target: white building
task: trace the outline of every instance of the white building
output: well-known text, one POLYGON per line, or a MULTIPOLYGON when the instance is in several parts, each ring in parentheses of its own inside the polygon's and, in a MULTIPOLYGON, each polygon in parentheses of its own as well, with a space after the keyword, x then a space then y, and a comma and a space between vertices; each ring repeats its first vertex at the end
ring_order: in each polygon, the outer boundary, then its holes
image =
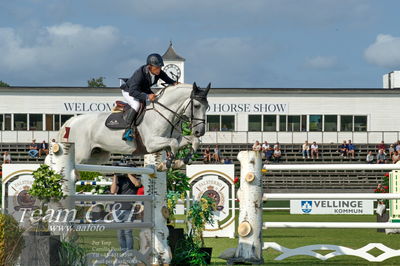
MULTIPOLYGON (((400 89, 331 89, 263 88, 213 88, 209 94, 209 109, 207 115, 207 133, 202 139, 204 143, 250 143, 256 140, 286 143, 301 143, 307 140, 322 143, 336 143, 350 139, 357 143, 376 143, 384 140, 387 144, 399 140, 400 118, 397 112, 397 105, 400 101, 400 89)), ((90 112, 110 112, 115 100, 122 100, 120 88, 56 87, 6 87, 0 89, 0 142, 29 142, 33 139, 39 141, 52 139, 60 127, 69 117, 90 112)), ((179 75, 179 81, 184 82, 184 58, 176 54, 171 44, 164 55, 166 72, 174 79, 179 75)))

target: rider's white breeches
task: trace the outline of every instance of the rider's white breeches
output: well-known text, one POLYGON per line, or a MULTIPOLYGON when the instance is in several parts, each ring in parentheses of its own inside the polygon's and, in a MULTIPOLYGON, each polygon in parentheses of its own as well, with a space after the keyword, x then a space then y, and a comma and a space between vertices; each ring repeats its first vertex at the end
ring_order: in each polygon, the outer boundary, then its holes
POLYGON ((127 92, 123 90, 122 89, 122 94, 124 98, 131 107, 136 111, 138 111, 140 107, 140 102, 133 97, 129 95, 129 92, 127 92))

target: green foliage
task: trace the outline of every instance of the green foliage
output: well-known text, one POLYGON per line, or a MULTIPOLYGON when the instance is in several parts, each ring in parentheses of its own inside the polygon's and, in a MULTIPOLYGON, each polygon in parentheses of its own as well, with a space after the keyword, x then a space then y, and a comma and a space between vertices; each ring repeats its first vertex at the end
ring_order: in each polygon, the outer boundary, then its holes
POLYGON ((19 227, 18 222, 10 215, 4 214, 0 214, 0 265, 15 265, 16 262, 21 252, 24 245, 24 240, 22 235, 23 233, 23 229, 19 227))
POLYGON ((86 258, 87 250, 79 245, 77 242, 77 237, 76 237, 74 238, 73 238, 69 241, 61 241, 61 247, 59 251, 60 265, 61 266, 83 266, 87 265, 86 258))
POLYGON ((33 196, 44 202, 50 202, 50 200, 59 201, 65 197, 62 190, 62 185, 63 177, 50 168, 48 165, 42 164, 37 170, 33 172, 34 181, 31 188, 28 193, 33 196))
POLYGON ((192 154, 193 150, 191 143, 180 148, 177 153, 176 156, 177 159, 183 159, 189 156, 191 156, 191 159, 194 160, 198 159, 200 156, 199 154, 195 153, 192 154))
POLYGON ((105 77, 100 77, 96 79, 94 78, 93 78, 87 81, 88 85, 88 87, 93 87, 97 88, 102 87, 106 87, 106 84, 105 86, 104 81, 105 77))
POLYGON ((189 182, 190 179, 186 174, 179 170, 174 170, 170 168, 167 172, 167 189, 168 191, 172 191, 180 193, 180 194, 185 193, 191 189, 189 182))
MULTIPOLYGON (((383 182, 379 184, 378 185, 376 189, 373 191, 376 193, 389 193, 389 173, 385 173, 383 178, 383 182)), ((387 200, 379 200, 378 199, 379 203, 384 204, 387 206, 389 206, 389 200, 385 199, 387 200)))
MULTIPOLYGON (((90 192, 93 194, 107 194, 109 191, 109 186, 103 185, 79 185, 75 188, 77 192, 90 192)), ((81 173, 85 173, 82 178, 82 174, 80 176, 82 180, 104 181, 109 181, 103 177, 100 173, 94 172, 81 172, 81 173)))
POLYGON ((8 83, 4 82, 1 80, 0 81, 0 87, 10 87, 10 85, 8 83))
POLYGON ((185 121, 187 122, 182 122, 181 127, 183 137, 184 136, 188 136, 192 134, 191 125, 190 121, 185 121))
POLYGON ((195 241, 200 242, 203 247, 204 245, 204 240, 202 234, 205 228, 205 224, 214 224, 213 213, 216 208, 216 201, 206 196, 204 196, 198 201, 193 201, 193 203, 190 207, 188 211, 187 218, 193 232, 194 238, 195 241))
POLYGON ((208 254, 200 249, 199 244, 195 241, 191 231, 182 241, 178 242, 174 252, 174 256, 171 262, 171 265, 206 265, 205 259, 208 254))

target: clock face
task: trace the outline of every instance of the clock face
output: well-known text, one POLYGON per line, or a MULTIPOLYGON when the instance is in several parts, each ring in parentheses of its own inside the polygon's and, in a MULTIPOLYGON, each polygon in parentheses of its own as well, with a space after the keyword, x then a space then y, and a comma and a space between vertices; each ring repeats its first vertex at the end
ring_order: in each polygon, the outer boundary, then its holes
POLYGON ((173 64, 169 64, 165 66, 163 70, 170 78, 174 80, 178 80, 179 79, 181 75, 181 71, 179 67, 177 65, 173 64))

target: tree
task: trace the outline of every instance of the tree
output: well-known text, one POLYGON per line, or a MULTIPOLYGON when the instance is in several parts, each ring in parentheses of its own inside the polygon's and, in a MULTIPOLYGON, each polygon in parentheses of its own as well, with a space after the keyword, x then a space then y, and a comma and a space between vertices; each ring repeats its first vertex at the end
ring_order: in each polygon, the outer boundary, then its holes
POLYGON ((104 79, 106 78, 102 77, 100 77, 96 79, 94 78, 93 78, 87 81, 88 85, 88 87, 106 87, 105 83, 104 85, 104 79))
POLYGON ((0 82, 0 87, 10 87, 10 85, 5 82, 4 83, 1 79, 0 82))

